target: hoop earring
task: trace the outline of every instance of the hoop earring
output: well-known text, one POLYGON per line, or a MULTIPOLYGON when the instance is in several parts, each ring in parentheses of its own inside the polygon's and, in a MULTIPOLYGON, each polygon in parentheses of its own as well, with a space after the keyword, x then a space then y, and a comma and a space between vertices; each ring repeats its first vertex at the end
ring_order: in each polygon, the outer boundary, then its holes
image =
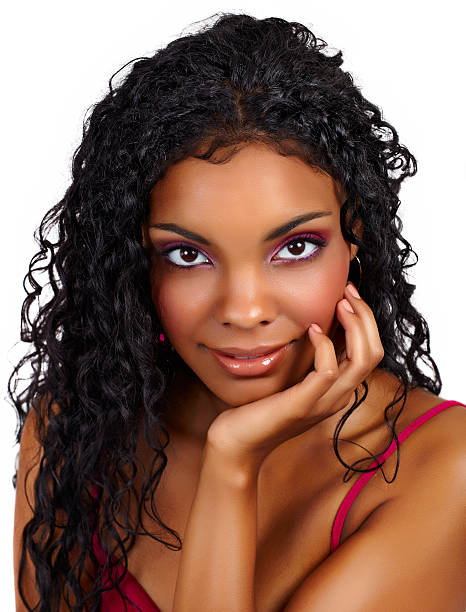
POLYGON ((361 263, 357 255, 355 255, 354 259, 356 259, 358 263, 359 269, 359 281, 357 285, 357 288, 359 291, 361 283, 362 279, 362 268, 361 263))

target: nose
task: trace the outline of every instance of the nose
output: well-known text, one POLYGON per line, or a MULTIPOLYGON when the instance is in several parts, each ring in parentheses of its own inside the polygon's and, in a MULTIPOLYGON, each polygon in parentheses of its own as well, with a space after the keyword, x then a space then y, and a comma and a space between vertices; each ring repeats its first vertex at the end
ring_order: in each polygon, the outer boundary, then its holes
POLYGON ((270 279, 268 280, 262 271, 258 270, 257 266, 242 266, 241 268, 224 275, 215 308, 215 318, 221 325, 232 326, 249 330, 259 324, 264 325, 269 324, 274 321, 277 316, 277 303, 274 297, 270 279))

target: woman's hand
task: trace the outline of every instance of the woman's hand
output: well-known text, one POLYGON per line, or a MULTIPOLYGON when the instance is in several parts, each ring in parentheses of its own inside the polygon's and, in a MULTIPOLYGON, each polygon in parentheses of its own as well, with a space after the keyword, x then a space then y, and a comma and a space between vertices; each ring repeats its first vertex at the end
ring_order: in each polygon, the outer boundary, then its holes
POLYGON ((207 445, 235 464, 258 469, 265 457, 279 445, 311 428, 347 405, 357 387, 382 359, 384 352, 373 313, 365 301, 351 293, 347 285, 345 289, 345 297, 337 303, 336 310, 337 317, 345 331, 345 348, 342 359, 338 363, 333 342, 323 333, 315 330, 312 325, 308 330, 309 337, 315 348, 314 368, 301 381, 289 388, 253 402, 224 411, 212 422, 207 435, 207 445), (345 298, 351 303, 354 314, 344 307, 345 298))

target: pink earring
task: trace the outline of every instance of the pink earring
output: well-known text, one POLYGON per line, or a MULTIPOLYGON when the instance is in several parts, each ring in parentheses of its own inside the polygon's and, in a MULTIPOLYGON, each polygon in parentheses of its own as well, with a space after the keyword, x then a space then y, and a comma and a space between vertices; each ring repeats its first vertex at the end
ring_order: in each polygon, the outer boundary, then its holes
POLYGON ((173 352, 175 351, 175 348, 170 344, 168 340, 163 333, 160 333, 158 338, 155 338, 155 342, 157 343, 161 343, 164 347, 168 347, 169 344, 170 351, 173 352))

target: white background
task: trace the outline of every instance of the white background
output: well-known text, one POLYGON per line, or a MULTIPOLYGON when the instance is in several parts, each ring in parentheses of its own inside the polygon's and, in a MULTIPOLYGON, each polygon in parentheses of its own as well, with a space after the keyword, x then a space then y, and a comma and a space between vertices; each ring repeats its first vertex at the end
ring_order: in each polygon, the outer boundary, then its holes
POLYGON ((365 96, 383 109, 384 117, 397 128, 401 140, 418 159, 419 172, 402 186, 400 214, 404 224, 404 233, 421 260, 409 273, 417 286, 414 302, 430 325, 432 354, 438 365, 444 382, 441 397, 466 402, 461 351, 466 339, 464 324, 464 234, 466 222, 464 185, 466 176, 465 145, 464 35, 459 3, 452 0, 430 5, 418 0, 409 2, 393 0, 388 4, 371 1, 251 1, 239 5, 201 0, 186 5, 140 1, 82 1, 73 3, 45 1, 9 3, 4 11, 1 55, 2 61, 2 121, 1 158, 2 177, 1 238, 3 282, 0 359, 3 419, 0 435, 2 505, 0 511, 4 549, 1 575, 2 610, 14 610, 13 596, 12 543, 14 492, 11 483, 16 452, 14 437, 16 420, 14 410, 6 398, 7 378, 26 346, 19 343, 21 305, 25 295, 21 284, 30 260, 37 250, 32 235, 46 211, 62 197, 70 179, 71 156, 79 143, 86 109, 106 93, 110 76, 132 58, 151 54, 182 34, 183 29, 220 11, 245 12, 259 18, 274 16, 303 23, 331 46, 343 50, 344 68, 350 70, 365 96))

